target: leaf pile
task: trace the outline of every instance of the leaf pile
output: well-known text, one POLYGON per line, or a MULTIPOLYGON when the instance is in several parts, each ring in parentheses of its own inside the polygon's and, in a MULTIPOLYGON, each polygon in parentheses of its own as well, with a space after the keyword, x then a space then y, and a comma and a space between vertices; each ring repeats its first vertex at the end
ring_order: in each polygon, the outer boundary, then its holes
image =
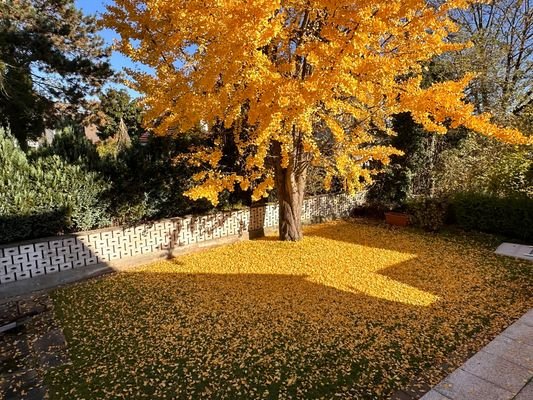
POLYGON ((435 383, 473 351, 477 350, 531 306, 531 264, 495 256, 489 246, 469 237, 430 235, 413 230, 397 230, 365 223, 337 222, 307 227, 305 240, 297 243, 279 242, 271 238, 235 244, 183 256, 59 290, 54 294, 56 311, 67 336, 72 365, 50 371, 47 378, 52 399, 280 399, 349 398, 382 399, 421 376, 430 384, 435 383))

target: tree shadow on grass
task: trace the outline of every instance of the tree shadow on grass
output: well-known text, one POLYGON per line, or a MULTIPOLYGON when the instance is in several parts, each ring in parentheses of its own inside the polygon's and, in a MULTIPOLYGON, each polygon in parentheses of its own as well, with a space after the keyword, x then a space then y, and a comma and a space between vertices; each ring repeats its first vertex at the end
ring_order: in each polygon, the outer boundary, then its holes
POLYGON ((389 301, 360 293, 342 290, 311 282, 307 276, 268 274, 209 274, 153 272, 132 272, 118 275, 56 294, 56 302, 67 337, 72 366, 49 372, 48 381, 54 398, 63 399, 79 397, 97 399, 133 398, 144 399, 218 398, 222 399, 279 398, 331 398, 337 395, 346 398, 383 398, 417 376, 423 369, 442 361, 448 349, 469 339, 463 330, 441 331, 443 322, 454 323, 455 317, 448 318, 446 313, 454 314, 462 311, 458 304, 446 311, 389 301))
POLYGON ((334 398, 383 399, 425 371, 432 371, 428 383, 435 383, 443 376, 438 367, 447 360, 451 351, 464 348, 463 353, 482 346, 484 341, 527 306, 528 293, 519 285, 502 279, 497 287, 486 284, 483 253, 467 260, 455 245, 416 234, 402 234, 379 227, 343 226, 333 224, 309 228, 305 241, 300 244, 249 242, 189 255, 55 292, 55 306, 67 336, 73 365, 48 372, 48 380, 53 398, 120 399, 185 399, 334 398))
POLYGON ((270 398, 309 398, 330 397, 339 392, 349 395, 362 395, 364 391, 388 384, 383 376, 390 366, 369 365, 388 355, 384 350, 386 330, 393 331, 398 313, 415 313, 418 307, 394 303, 344 291, 311 282, 304 276, 255 274, 194 274, 130 272, 58 293, 56 301, 66 333, 74 369, 53 370, 49 376, 51 390, 63 393, 52 398, 72 398, 78 396, 93 398, 119 398, 132 388, 136 398, 225 398, 229 399, 270 398))

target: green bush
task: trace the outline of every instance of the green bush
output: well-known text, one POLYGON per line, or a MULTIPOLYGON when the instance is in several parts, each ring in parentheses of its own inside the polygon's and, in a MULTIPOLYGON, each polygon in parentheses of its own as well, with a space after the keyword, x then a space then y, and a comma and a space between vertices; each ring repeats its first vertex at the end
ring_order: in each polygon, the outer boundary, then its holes
MULTIPOLYGON (((2 156, 0 163, 0 224, 2 228, 0 243, 81 230, 86 230, 117 224, 133 224, 144 221, 195 213, 201 213, 213 208, 204 201, 191 201, 182 194, 192 185, 190 177, 195 172, 185 164, 175 162, 175 157, 186 151, 194 139, 186 138, 153 137, 145 147, 135 140, 132 147, 124 149, 114 157, 100 157, 96 147, 85 138, 82 131, 74 127, 67 127, 55 137, 53 143, 25 154, 10 136, 0 132, 0 148, 2 156)), ((235 201, 229 197, 221 205, 235 201)))
MULTIPOLYGON (((205 139, 194 133, 172 137, 152 137, 144 146, 134 137, 132 145, 110 156, 101 156, 94 145, 87 140, 81 130, 75 127, 66 128, 55 137, 52 144, 25 154, 9 135, 0 132, 0 243, 108 226, 114 224, 133 224, 146 221, 191 214, 205 213, 213 208, 206 200, 192 201, 182 194, 193 185, 191 177, 197 171, 183 162, 175 161, 179 156, 187 151, 191 145, 203 143, 205 139)), ((222 195, 219 207, 229 207, 237 203, 249 204, 249 193, 238 190, 232 193, 227 192, 222 195)), ((235 161, 229 160, 227 164, 234 167, 235 161)))
POLYGON ((525 196, 504 198, 492 196, 484 194, 470 193, 462 193, 455 196, 452 200, 451 206, 453 219, 456 224, 464 228, 502 235, 513 238, 529 241, 533 240, 533 199, 525 196))
POLYGON ((445 223, 448 209, 448 205, 445 200, 432 198, 422 198, 418 199, 412 199, 406 203, 408 211, 411 215, 411 222, 415 225, 429 231, 438 231, 445 223))
POLYGON ((447 195, 462 192, 485 193, 498 197, 533 196, 533 152, 526 146, 511 146, 477 134, 470 134, 455 148, 446 150, 441 153, 437 172, 434 178, 437 192, 447 195))
POLYGON ((99 178, 96 173, 84 171, 80 166, 68 164, 56 155, 30 160, 10 136, 0 130, 0 202, 0 242, 8 242, 58 234, 73 231, 90 229, 108 225, 110 221, 107 214, 108 204, 101 199, 109 185, 99 178))
POLYGON ((66 228, 70 231, 75 230, 87 230, 106 226, 110 224, 110 220, 108 216, 108 202, 104 200, 103 196, 109 188, 109 184, 102 180, 97 173, 84 171, 81 166, 67 164, 57 156, 52 156, 37 160, 33 165, 32 177, 40 186, 35 187, 41 189, 41 194, 51 191, 55 193, 55 204, 70 210, 71 224, 66 228))
POLYGON ((141 146, 137 141, 133 141, 132 146, 118 153, 116 157, 104 156, 101 163, 100 174, 110 179, 112 186, 107 195, 111 204, 110 211, 110 217, 115 224, 134 224, 138 222, 198 213, 203 213, 213 208, 204 201, 191 201, 182 194, 192 185, 191 175, 196 171, 182 162, 176 162, 177 157, 188 150, 194 139, 183 137, 176 138, 168 137, 152 137, 145 146, 141 146))
POLYGON ((65 127, 56 133, 51 144, 47 144, 29 154, 30 160, 49 157, 54 155, 59 156, 66 164, 79 165, 86 170, 98 170, 101 166, 101 161, 96 146, 86 138, 83 128, 75 125, 70 125, 65 127))

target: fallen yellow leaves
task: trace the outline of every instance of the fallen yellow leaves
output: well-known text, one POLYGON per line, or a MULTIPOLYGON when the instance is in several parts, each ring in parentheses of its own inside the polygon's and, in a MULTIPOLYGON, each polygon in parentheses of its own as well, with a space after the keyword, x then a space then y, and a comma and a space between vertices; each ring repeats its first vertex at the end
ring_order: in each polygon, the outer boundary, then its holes
POLYGON ((447 370, 441 366, 447 362, 450 369, 470 352, 477 349, 530 306, 531 268, 527 263, 495 257, 490 249, 472 240, 424 234, 408 230, 396 230, 371 224, 341 222, 306 227, 304 240, 297 243, 279 242, 271 238, 235 244, 152 264, 127 272, 60 290, 55 295, 56 311, 65 329, 73 365, 50 372, 48 378, 52 399, 162 399, 351 398, 382 399, 423 373, 429 383, 435 383, 447 370))

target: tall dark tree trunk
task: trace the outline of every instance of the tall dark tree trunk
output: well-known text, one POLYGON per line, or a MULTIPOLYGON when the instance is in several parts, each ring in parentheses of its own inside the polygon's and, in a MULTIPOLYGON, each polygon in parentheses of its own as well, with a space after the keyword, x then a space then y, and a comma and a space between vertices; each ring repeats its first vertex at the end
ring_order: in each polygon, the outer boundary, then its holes
POLYGON ((301 145, 297 145, 296 149, 290 158, 289 164, 285 169, 281 164, 281 145, 278 141, 274 143, 276 189, 279 206, 279 238, 283 241, 296 241, 301 240, 303 236, 301 220, 305 190, 307 169, 307 165, 301 145))

